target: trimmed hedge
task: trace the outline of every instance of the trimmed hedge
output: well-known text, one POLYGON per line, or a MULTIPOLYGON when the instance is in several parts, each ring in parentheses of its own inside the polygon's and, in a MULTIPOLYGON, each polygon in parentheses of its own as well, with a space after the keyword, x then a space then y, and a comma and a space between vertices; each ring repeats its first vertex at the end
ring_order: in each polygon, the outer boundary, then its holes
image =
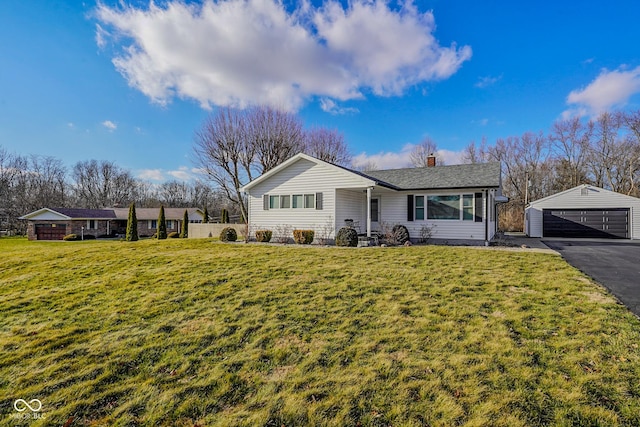
POLYGON ((235 229, 231 227, 225 227, 221 232, 220 236, 220 240, 224 242, 235 242, 237 239, 237 233, 235 229))
POLYGON ((392 228, 393 237, 397 244, 402 245, 403 245, 410 240, 409 232, 407 228, 404 225, 398 224, 392 228))
POLYGON ((342 227, 338 232, 336 236, 336 245, 346 247, 357 247, 358 241, 358 236, 356 230, 350 227, 342 227))
POLYGON ((314 230, 293 230, 294 241, 298 244, 311 244, 314 239, 314 230))
POLYGON ((257 230, 255 234, 257 242, 268 242, 271 240, 272 236, 272 231, 270 230, 257 230))

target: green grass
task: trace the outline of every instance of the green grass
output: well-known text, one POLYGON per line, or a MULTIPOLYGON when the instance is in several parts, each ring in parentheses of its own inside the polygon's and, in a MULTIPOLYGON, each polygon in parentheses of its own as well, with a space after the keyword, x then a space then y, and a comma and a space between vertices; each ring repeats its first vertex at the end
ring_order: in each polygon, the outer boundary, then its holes
POLYGON ((533 426, 537 425, 590 426, 640 425, 640 322, 598 286, 553 254, 446 247, 370 248, 308 248, 214 243, 208 240, 177 240, 128 242, 33 242, 0 238, 0 424, 11 423, 15 398, 42 400, 44 420, 30 420, 28 425, 61 425, 74 417, 71 425, 284 426, 314 425, 329 426, 533 426))

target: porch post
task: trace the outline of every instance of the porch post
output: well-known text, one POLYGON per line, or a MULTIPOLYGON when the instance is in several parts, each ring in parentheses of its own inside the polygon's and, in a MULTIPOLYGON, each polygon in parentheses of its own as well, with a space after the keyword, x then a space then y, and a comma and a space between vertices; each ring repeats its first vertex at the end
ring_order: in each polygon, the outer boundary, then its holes
POLYGON ((372 187, 368 187, 367 190, 367 221, 366 228, 367 238, 371 238, 371 197, 372 187))

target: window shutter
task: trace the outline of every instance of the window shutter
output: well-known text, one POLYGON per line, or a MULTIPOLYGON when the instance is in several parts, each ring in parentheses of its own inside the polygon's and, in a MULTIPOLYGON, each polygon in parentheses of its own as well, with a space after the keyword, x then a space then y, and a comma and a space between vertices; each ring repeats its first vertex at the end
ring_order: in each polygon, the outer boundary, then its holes
POLYGON ((263 210, 269 210, 269 195, 265 194, 263 197, 263 210))
POLYGON ((323 193, 321 192, 317 192, 315 196, 316 200, 316 210, 323 210, 323 193))
POLYGON ((482 197, 482 193, 475 193, 475 209, 474 207, 475 214, 475 218, 474 222, 482 222, 483 218, 482 219, 483 202, 482 197))
POLYGON ((414 196, 412 195, 408 195, 407 198, 407 221, 413 221, 414 219, 414 196))

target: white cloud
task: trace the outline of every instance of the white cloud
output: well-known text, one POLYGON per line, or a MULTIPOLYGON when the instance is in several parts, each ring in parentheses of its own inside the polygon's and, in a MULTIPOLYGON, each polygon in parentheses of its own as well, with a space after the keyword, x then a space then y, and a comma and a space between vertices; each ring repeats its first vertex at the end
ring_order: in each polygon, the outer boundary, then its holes
POLYGON ((178 168, 178 170, 176 170, 168 171, 167 174, 178 180, 185 181, 191 180, 193 177, 189 168, 183 166, 178 168))
POLYGON ((334 101, 330 99, 326 98, 320 98, 320 106, 322 110, 331 114, 336 115, 354 114, 359 112, 358 108, 348 107, 341 107, 334 101))
POLYGON ((162 7, 152 2, 147 9, 125 6, 111 8, 102 4, 98 6, 96 15, 100 23, 96 28, 96 43, 104 47, 107 37, 127 43, 112 61, 131 86, 163 106, 175 97, 195 99, 206 109, 213 105, 242 107, 264 103, 292 110, 299 108, 311 97, 342 101, 363 98, 365 90, 383 96, 400 95, 407 88, 422 82, 449 78, 471 55, 471 47, 440 46, 434 36, 435 22, 432 12, 420 13, 410 0, 394 10, 385 0, 352 0, 347 8, 335 0, 326 0, 322 6, 315 7, 305 0, 294 10, 287 10, 280 0, 205 0, 203 4, 189 4, 171 0, 162 7))
MULTIPOLYGON (((370 155, 364 152, 353 157, 352 166, 355 168, 373 164, 378 169, 394 169, 411 167, 410 153, 416 145, 408 143, 404 145, 399 152, 382 152, 370 155)), ((436 154, 447 165, 457 164, 461 163, 463 153, 460 151, 454 151, 443 149, 439 149, 436 154)))
POLYGON ((487 118, 481 118, 483 119, 473 120, 472 119, 471 124, 476 124, 481 126, 485 126, 489 123, 489 119, 487 118))
POLYGON ((106 120, 101 123, 101 124, 111 132, 117 129, 117 124, 110 120, 106 120))
POLYGON ((165 178, 163 172, 159 169, 144 169, 139 171, 137 177, 144 180, 163 181, 165 178))
POLYGON ((489 86, 493 85, 499 81, 502 77, 502 75, 496 77, 488 76, 482 77, 478 80, 474 86, 480 88, 485 88, 489 86))
POLYGON ((98 24, 96 24, 96 34, 95 39, 96 43, 99 48, 104 48, 106 45, 106 39, 111 35, 106 31, 98 24))
POLYGON ((602 70, 599 76, 583 89, 571 91, 567 98, 567 104, 574 106, 562 113, 563 117, 588 115, 595 116, 600 114, 613 108, 625 105, 631 96, 640 92, 640 66, 627 71, 622 68, 612 71, 602 70))

